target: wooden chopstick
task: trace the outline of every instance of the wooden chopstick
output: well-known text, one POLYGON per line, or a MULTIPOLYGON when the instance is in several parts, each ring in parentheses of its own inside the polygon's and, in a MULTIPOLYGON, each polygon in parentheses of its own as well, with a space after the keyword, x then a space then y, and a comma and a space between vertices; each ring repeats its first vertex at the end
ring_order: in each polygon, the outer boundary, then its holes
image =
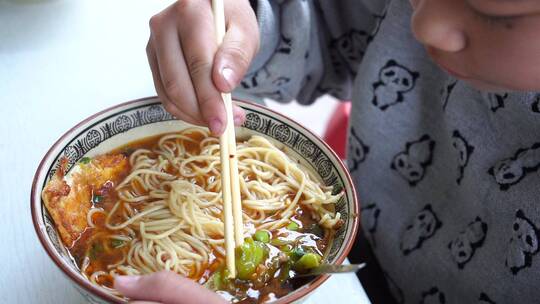
POLYGON ((232 100, 230 94, 224 94, 223 98, 225 102, 231 105, 231 117, 227 119, 229 120, 228 127, 229 128, 228 137, 229 153, 231 182, 232 198, 232 203, 234 226, 234 238, 236 247, 240 246, 244 243, 243 228, 242 210, 238 166, 238 159, 236 153, 236 137, 234 125, 232 117, 232 100))
MULTIPOLYGON (((229 276, 233 278, 236 276, 235 261, 235 246, 239 246, 243 244, 243 230, 242 211, 239 182, 238 165, 236 153, 236 138, 233 120, 232 105, 232 99, 231 94, 226 93, 222 93, 222 97, 224 102, 226 113, 226 127, 224 132, 220 137, 220 155, 222 171, 222 190, 223 200, 224 226, 226 257, 226 265, 229 272, 229 276)), ((218 45, 222 44, 225 34, 226 28, 223 0, 212 0, 212 7, 216 33, 216 37, 218 45)))

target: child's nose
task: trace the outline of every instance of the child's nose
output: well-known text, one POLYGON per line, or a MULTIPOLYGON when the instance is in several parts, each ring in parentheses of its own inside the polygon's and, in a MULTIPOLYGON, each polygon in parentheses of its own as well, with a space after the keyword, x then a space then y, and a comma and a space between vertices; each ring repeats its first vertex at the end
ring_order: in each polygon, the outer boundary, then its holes
POLYGON ((462 29, 461 17, 458 8, 454 6, 454 1, 420 0, 415 4, 411 24, 412 30, 415 37, 418 41, 425 45, 442 51, 451 52, 459 52, 465 48, 467 43, 465 33, 462 29))

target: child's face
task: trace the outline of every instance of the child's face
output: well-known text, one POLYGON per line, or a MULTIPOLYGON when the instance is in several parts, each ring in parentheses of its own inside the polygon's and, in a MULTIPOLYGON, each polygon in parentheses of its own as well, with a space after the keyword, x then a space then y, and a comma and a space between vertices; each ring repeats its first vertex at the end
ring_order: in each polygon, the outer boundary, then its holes
POLYGON ((425 47, 435 62, 450 73, 480 89, 493 91, 510 90, 540 91, 540 0, 410 0, 414 11, 412 18, 412 29, 415 36, 425 47))

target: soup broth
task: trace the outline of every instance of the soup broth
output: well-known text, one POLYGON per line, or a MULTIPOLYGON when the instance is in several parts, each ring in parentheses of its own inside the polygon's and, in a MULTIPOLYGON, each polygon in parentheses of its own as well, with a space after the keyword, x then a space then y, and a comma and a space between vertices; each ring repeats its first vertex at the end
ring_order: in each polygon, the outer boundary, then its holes
MULTIPOLYGON (((165 269, 174 271, 207 286, 233 302, 260 303, 273 300, 289 293, 295 288, 289 279, 297 272, 307 271, 321 263, 335 230, 342 224, 339 213, 334 213, 334 204, 342 194, 332 195, 331 189, 321 184, 318 179, 272 143, 262 137, 254 136, 244 141, 238 140, 238 154, 245 237, 245 244, 236 250, 237 278, 229 279, 225 268, 219 154, 219 141, 203 129, 193 128, 178 133, 155 136, 132 142, 105 155, 82 159, 78 165, 83 168, 70 173, 72 193, 79 183, 87 182, 93 176, 109 173, 106 179, 89 186, 89 207, 85 214, 87 225, 73 242, 66 245, 82 273, 92 282, 119 295, 113 288, 114 275, 144 274, 165 269), (107 162, 109 158, 128 163, 110 175, 109 167, 100 167, 99 162, 107 162), (86 173, 94 167, 99 169, 86 173)), ((42 194, 50 211, 52 201, 61 201, 68 196, 55 196, 54 187, 48 185, 42 194)), ((63 220, 56 217, 55 222, 63 220)))

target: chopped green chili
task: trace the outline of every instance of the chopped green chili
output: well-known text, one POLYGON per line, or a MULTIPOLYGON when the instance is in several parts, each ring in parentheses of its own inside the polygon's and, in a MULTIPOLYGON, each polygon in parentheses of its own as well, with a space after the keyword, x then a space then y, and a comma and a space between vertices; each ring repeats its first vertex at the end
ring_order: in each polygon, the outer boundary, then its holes
POLYGON ((287 225, 286 229, 287 227, 287 229, 292 231, 296 231, 300 228, 299 226, 296 222, 292 221, 287 225))
POLYGON ((312 253, 306 253, 294 264, 293 268, 297 271, 302 272, 306 272, 313 268, 318 267, 320 264, 321 258, 318 254, 312 253))
POLYGON ((269 232, 265 230, 258 230, 253 236, 254 240, 264 243, 268 243, 270 242, 270 238, 271 236, 269 232))
POLYGON ((244 280, 249 280, 259 264, 263 262, 266 255, 265 246, 262 242, 256 241, 250 238, 246 238, 242 246, 236 248, 236 262, 237 278, 244 280))

